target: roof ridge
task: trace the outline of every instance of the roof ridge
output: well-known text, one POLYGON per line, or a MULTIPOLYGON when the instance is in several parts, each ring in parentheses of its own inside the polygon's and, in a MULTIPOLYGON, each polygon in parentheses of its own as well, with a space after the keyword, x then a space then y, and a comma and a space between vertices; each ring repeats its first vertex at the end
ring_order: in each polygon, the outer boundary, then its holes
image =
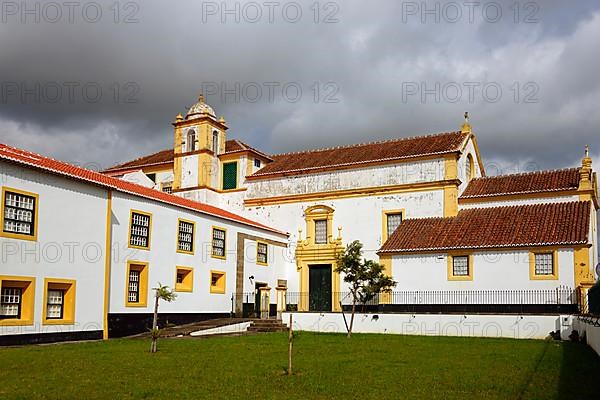
POLYGON ((116 164, 104 170, 104 171, 108 171, 114 169, 126 168, 124 166, 124 165, 138 161, 144 158, 150 157, 157 154, 167 151, 174 151, 174 148, 167 148, 153 153, 141 156, 132 160, 128 161, 118 164, 116 164))
POLYGON ((471 180, 473 181, 477 180, 494 179, 508 177, 516 177, 533 175, 540 174, 558 172, 563 172, 575 170, 578 170, 578 167, 571 167, 567 168, 563 168, 553 169, 541 170, 525 172, 510 174, 490 176, 477 177, 471 180))
POLYGON ((271 154, 271 157, 283 156, 309 153, 325 151, 337 150, 341 149, 354 148, 363 146, 377 144, 382 144, 407 140, 409 140, 434 137, 446 135, 464 133, 460 131, 449 131, 447 132, 431 133, 429 134, 389 139, 367 142, 358 143, 346 145, 342 145, 330 147, 326 147, 315 149, 306 150, 290 152, 271 154))

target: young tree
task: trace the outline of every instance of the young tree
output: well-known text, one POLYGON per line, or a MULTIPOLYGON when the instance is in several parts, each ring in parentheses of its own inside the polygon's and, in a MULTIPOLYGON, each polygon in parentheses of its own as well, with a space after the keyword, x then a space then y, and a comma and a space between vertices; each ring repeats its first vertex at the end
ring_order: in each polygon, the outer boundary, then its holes
POLYGON ((150 352, 154 354, 157 350, 157 343, 160 333, 158 326, 158 315, 159 299, 167 302, 171 302, 175 300, 177 296, 176 293, 167 286, 163 286, 159 281, 158 287, 153 289, 155 292, 155 303, 153 319, 153 325, 151 333, 152 340, 151 345, 150 352))
POLYGON ((352 297, 352 310, 350 324, 347 328, 348 332, 348 338, 351 337, 357 302, 364 304, 375 297, 378 293, 388 291, 397 284, 391 277, 385 275, 383 266, 371 260, 362 259, 362 243, 357 240, 348 244, 344 252, 340 253, 337 262, 336 272, 343 274, 345 282, 349 283, 352 297))

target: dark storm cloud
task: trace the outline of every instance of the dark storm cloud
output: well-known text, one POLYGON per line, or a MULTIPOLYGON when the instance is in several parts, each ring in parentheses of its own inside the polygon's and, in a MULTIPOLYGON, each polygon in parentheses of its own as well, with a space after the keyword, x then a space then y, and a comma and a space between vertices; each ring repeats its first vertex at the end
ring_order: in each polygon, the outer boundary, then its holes
MULTIPOLYGON (((135 8, 121 1, 117 16, 111 2, 101 3, 103 15, 93 24, 81 15, 84 1, 71 24, 65 16, 55 23, 33 21, 32 17, 4 12, 0 30, 0 72, 3 94, 0 105, 0 140, 70 161, 106 165, 172 146, 172 119, 194 102, 203 85, 211 82, 249 89, 245 94, 223 96, 221 91, 206 97, 219 115, 224 115, 230 126, 229 137, 239 138, 267 151, 278 152, 458 129, 463 111, 469 110, 485 160, 498 162, 513 172, 531 167, 529 161, 541 168, 556 168, 578 163, 584 143, 589 143, 597 161, 600 148, 598 137, 600 88, 596 73, 599 69, 600 19, 597 2, 538 1, 518 3, 519 13, 515 15, 514 2, 497 2, 504 12, 498 22, 482 11, 488 2, 480 2, 470 23, 464 3, 439 2, 439 22, 431 15, 407 13, 411 6, 423 7, 421 2, 378 1, 369 3, 356 1, 319 2, 318 24, 315 20, 314 1, 299 2, 303 17, 294 24, 294 8, 282 13, 288 2, 278 3, 270 23, 267 6, 258 1, 263 17, 253 24, 254 12, 240 3, 239 23, 234 14, 223 15, 220 2, 179 1, 173 2, 143 1, 135 8), (281 91, 285 84, 302 88, 302 97, 296 103, 281 91), (452 22, 451 5, 459 5, 464 16, 452 22), (36 81, 45 92, 38 98, 22 90, 36 91, 36 81), (254 101, 253 82, 262 88, 262 96, 254 101), (271 100, 266 83, 278 83, 271 100), (56 87, 63 88, 59 101, 52 101, 56 87), (494 98, 496 88, 503 90, 501 99, 494 98), (469 99, 469 87, 474 87, 473 100, 469 99), (339 22, 324 23, 327 16, 339 22), (525 23, 526 16, 538 22, 525 23)), ((436 2, 428 2, 427 9, 435 9, 436 2)), ((227 9, 235 9, 235 2, 228 2, 227 9)))

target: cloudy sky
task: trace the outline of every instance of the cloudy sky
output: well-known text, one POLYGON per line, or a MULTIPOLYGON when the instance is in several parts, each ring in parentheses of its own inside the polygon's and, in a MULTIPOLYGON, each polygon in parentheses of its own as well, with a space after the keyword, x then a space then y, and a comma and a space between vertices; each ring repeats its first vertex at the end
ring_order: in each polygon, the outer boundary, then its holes
POLYGON ((3 2, 0 26, 0 141, 69 161, 99 168, 172 146, 172 119, 194 103, 201 90, 219 115, 224 115, 230 127, 227 137, 240 139, 268 152, 282 152, 455 130, 461 126, 463 111, 468 111, 490 174, 579 165, 585 143, 590 145, 597 169, 600 165, 600 51, 600 2, 591 0, 565 1, 432 2, 366 1, 247 2, 157 1, 119 2, 109 1, 65 4, 61 2, 3 2))

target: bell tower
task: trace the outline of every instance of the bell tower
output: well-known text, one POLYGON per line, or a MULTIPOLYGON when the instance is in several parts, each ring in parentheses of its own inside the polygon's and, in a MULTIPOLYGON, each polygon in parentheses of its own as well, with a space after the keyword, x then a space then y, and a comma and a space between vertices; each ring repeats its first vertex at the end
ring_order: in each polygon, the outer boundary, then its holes
MULTIPOLYGON (((214 110, 209 105, 205 103, 203 95, 200 95, 197 102, 189 109, 185 116, 179 113, 173 123, 174 129, 174 172, 173 193, 179 193, 197 191, 205 189, 217 189, 219 185, 219 154, 225 153, 226 132, 228 128, 223 117, 217 119, 214 110)), ((190 193, 188 197, 197 197, 196 200, 203 200, 202 196, 194 196, 190 193)))

